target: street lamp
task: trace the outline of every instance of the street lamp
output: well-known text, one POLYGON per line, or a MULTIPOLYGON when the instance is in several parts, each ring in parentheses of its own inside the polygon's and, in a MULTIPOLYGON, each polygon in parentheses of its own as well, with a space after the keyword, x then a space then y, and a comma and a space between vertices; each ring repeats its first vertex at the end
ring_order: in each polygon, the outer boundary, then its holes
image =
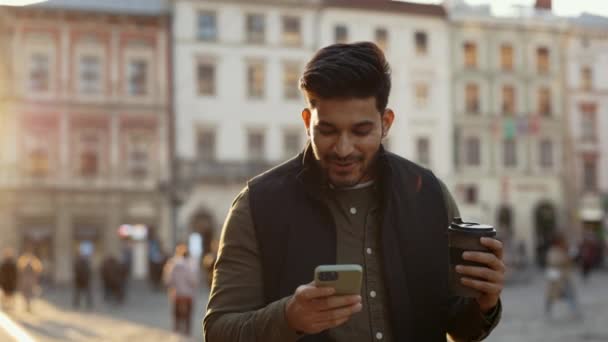
POLYGON ((0 5, 15 6, 24 6, 47 1, 48 0, 0 0, 0 5))

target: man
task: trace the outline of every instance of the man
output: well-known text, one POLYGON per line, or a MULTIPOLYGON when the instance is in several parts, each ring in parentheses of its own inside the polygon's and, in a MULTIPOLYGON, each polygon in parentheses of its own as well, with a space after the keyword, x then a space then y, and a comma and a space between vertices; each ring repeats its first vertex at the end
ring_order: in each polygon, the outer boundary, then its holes
POLYGON ((176 245, 175 254, 167 263, 163 271, 163 278, 168 288, 168 295, 173 304, 174 331, 178 332, 180 331, 189 336, 191 332, 191 325, 192 307, 198 283, 197 276, 194 271, 192 263, 188 259, 188 247, 184 244, 176 245))
POLYGON ((253 179, 236 199, 224 225, 204 327, 206 341, 381 341, 444 342, 448 333, 454 341, 482 340, 498 322, 501 310, 499 298, 503 285, 502 245, 496 239, 482 239, 482 243, 494 253, 464 253, 464 260, 480 262, 488 267, 459 266, 457 271, 464 275, 463 283, 482 292, 477 300, 449 296, 448 281, 449 262, 446 229, 458 210, 445 186, 429 171, 384 150, 381 145, 394 119, 394 113, 387 105, 391 82, 389 66, 382 52, 372 43, 332 45, 319 51, 306 66, 300 84, 309 105, 301 113, 310 142, 301 155, 253 179), (363 265, 364 277, 361 296, 335 296, 332 288, 318 288, 311 282, 315 266, 323 264, 353 264, 363 265))

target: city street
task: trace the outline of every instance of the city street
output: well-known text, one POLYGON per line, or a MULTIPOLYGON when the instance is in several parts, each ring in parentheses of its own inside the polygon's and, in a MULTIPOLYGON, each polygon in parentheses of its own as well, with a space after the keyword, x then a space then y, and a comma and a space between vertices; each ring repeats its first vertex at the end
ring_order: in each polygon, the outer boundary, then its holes
MULTIPOLYGON (((91 311, 82 307, 76 311, 72 307, 72 294, 69 288, 47 289, 40 300, 35 302, 32 313, 26 313, 19 304, 17 310, 6 314, 25 330, 36 342, 83 341, 146 341, 179 342, 202 341, 202 331, 201 324, 207 299, 206 291, 202 291, 200 296, 195 303, 192 330, 193 335, 191 339, 172 333, 172 325, 170 307, 165 293, 152 291, 145 283, 135 283, 131 285, 126 303, 121 306, 102 302, 101 290, 95 292, 94 307, 91 311)), ((0 341, 12 341, 12 339, 5 339, 0 327, 0 341)))
MULTIPOLYGON (((171 332, 170 312, 163 292, 153 292, 144 284, 134 284, 126 306, 105 305, 98 294, 94 310, 73 310, 71 306, 71 292, 65 288, 47 290, 41 300, 37 301, 32 314, 25 313, 20 308, 6 315, 27 332, 35 342, 68 341, 151 341, 173 342, 202 341, 201 322, 206 301, 206 293, 202 292, 196 303, 196 316, 193 320, 193 337, 189 340, 171 332)), ((607 290, 608 272, 593 273, 590 282, 585 284, 577 280, 577 288, 584 314, 583 320, 573 320, 565 303, 558 303, 554 308, 554 316, 550 319, 545 318, 543 313, 544 285, 542 276, 536 275, 530 283, 510 285, 505 291, 503 298, 504 308, 502 322, 487 341, 496 342, 601 342, 608 342, 608 295, 607 290)), ((12 341, 5 332, 0 331, 0 341, 12 341)))

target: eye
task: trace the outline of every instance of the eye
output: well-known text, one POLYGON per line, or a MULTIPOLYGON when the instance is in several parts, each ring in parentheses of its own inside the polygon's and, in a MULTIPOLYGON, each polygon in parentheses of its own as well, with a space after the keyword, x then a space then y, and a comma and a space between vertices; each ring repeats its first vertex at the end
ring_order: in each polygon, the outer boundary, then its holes
POLYGON ((371 130, 371 128, 363 128, 361 129, 357 129, 353 131, 353 134, 357 136, 366 136, 370 134, 371 130))
POLYGON ((321 135, 331 135, 336 133, 336 131, 334 128, 328 127, 318 127, 317 130, 321 135))

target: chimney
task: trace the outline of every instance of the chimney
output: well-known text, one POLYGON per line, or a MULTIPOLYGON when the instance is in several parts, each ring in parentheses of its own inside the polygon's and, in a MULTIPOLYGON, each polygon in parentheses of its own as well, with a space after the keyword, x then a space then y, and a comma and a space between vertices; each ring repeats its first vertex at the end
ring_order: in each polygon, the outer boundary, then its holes
POLYGON ((542 10, 546 10, 551 11, 552 9, 552 0, 536 0, 535 7, 537 9, 542 10))

